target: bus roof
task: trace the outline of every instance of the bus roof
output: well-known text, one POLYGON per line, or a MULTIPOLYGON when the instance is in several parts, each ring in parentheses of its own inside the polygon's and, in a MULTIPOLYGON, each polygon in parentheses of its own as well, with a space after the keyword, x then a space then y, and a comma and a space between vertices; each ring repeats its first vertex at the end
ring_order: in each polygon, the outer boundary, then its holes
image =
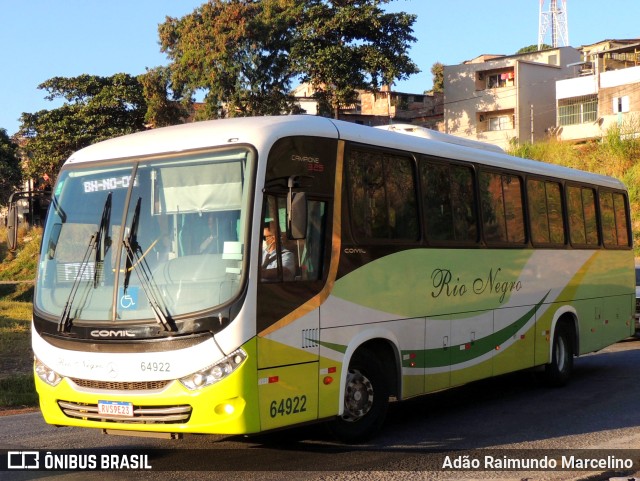
POLYGON ((504 153, 504 150, 500 147, 489 143, 468 139, 447 134, 423 127, 410 124, 389 124, 391 125, 377 126, 375 128, 403 133, 407 135, 411 135, 430 139, 443 142, 496 152, 504 153))
POLYGON ((601 185, 618 189, 625 189, 623 183, 614 178, 560 166, 512 156, 495 149, 477 147, 482 142, 449 140, 446 134, 424 136, 401 133, 316 116, 300 115, 295 116, 249 117, 203 121, 149 130, 115 138, 94 144, 78 151, 69 158, 65 165, 103 160, 110 160, 176 153, 213 147, 246 144, 252 145, 261 150, 269 147, 279 138, 296 135, 325 137, 345 140, 363 144, 424 154, 444 158, 478 163, 493 167, 601 185))

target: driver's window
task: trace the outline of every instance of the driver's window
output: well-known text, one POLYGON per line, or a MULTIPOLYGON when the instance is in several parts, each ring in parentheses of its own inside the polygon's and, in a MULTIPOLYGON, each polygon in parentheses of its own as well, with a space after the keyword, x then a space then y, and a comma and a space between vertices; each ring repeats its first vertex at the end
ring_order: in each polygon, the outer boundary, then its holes
POLYGON ((323 261, 326 202, 309 200, 307 205, 308 215, 307 233, 304 239, 290 240, 286 234, 286 198, 269 195, 265 197, 263 211, 261 269, 261 280, 269 282, 309 281, 322 279, 323 270, 322 259, 323 261))

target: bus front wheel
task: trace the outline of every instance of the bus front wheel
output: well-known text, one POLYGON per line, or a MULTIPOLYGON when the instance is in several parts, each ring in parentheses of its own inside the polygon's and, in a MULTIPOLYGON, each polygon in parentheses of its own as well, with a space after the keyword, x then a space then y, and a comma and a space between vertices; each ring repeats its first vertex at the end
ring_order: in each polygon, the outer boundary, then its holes
POLYGON ((552 352, 552 358, 550 363, 546 365, 545 371, 547 380, 550 385, 558 387, 566 385, 569 380, 573 367, 573 361, 574 353, 571 330, 566 322, 557 326, 554 334, 552 352))
POLYGON ((330 423, 329 428, 335 436, 342 441, 351 443, 364 441, 372 437, 381 427, 384 422, 388 406, 389 394, 388 384, 383 371, 377 358, 369 350, 362 350, 356 354, 350 363, 346 379, 344 398, 344 410, 342 415, 330 423))

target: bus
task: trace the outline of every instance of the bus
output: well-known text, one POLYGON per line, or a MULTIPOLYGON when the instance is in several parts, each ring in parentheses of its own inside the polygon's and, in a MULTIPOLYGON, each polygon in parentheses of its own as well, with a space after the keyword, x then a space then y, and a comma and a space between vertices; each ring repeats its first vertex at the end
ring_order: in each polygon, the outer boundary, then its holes
POLYGON ((341 441, 358 442, 377 434, 391 403, 514 371, 539 367, 555 386, 568 382, 576 356, 599 350, 634 334, 634 260, 627 189, 616 179, 510 156, 491 148, 475 148, 441 136, 436 140, 313 116, 282 116, 214 120, 156 129, 104 141, 78 151, 67 160, 57 177, 43 237, 34 297, 32 339, 36 385, 43 418, 50 424, 102 429, 106 433, 180 438, 184 433, 251 434, 323 420, 341 441))

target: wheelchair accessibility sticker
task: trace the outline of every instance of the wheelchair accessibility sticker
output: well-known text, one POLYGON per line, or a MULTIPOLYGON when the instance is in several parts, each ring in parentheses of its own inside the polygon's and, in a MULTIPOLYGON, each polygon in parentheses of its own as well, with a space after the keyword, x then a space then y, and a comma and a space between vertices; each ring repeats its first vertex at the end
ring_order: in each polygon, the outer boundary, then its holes
POLYGON ((137 287, 130 286, 127 288, 126 295, 123 288, 119 288, 118 295, 118 300, 119 308, 123 310, 137 310, 139 288, 137 287))

